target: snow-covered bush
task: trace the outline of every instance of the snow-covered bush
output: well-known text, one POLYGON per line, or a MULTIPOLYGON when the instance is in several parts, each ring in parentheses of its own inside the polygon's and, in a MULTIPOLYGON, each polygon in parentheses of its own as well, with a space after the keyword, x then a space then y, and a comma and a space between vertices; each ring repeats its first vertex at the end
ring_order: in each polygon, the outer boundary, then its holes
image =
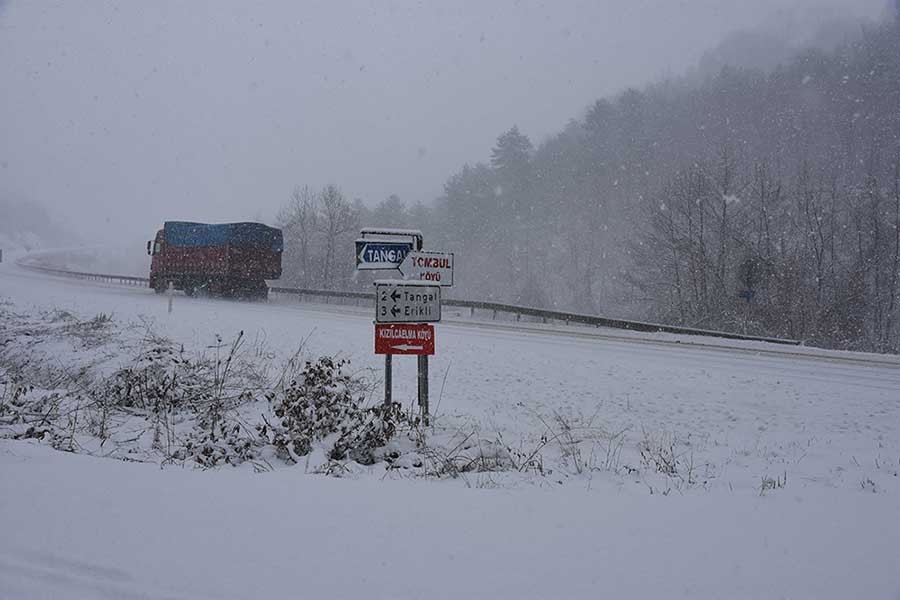
POLYGON ((345 372, 347 361, 325 356, 307 363, 294 356, 276 383, 269 376, 272 357, 256 348, 245 352, 243 333, 226 342, 217 336, 214 344, 199 352, 190 352, 168 340, 154 335, 149 326, 123 325, 105 313, 86 320, 62 310, 34 314, 16 313, 8 304, 0 307, 0 374, 0 437, 35 438, 62 449, 142 460, 161 460, 208 467, 252 461, 257 467, 266 468, 265 458, 274 455, 292 463, 316 448, 331 462, 372 464, 385 458, 385 448, 400 428, 414 428, 418 422, 404 413, 399 404, 365 406, 366 382, 345 372), (61 360, 58 348, 68 351, 61 360))
POLYGON ((329 459, 338 461, 348 459, 364 464, 372 464, 380 458, 379 453, 396 434, 399 427, 412 425, 398 403, 365 407, 360 392, 363 382, 343 372, 348 361, 325 356, 314 362, 307 362, 298 377, 285 386, 269 394, 278 422, 273 425, 267 422, 258 426, 259 434, 272 443, 281 458, 296 462, 299 457, 309 454, 317 442, 322 444, 329 459))
POLYGON ((244 336, 242 331, 231 344, 223 344, 221 338, 217 338, 213 354, 187 354, 183 347, 177 349, 170 340, 151 337, 145 347, 131 364, 116 371, 95 388, 94 395, 114 405, 151 411, 157 413, 175 409, 188 408, 207 419, 211 428, 220 419, 222 411, 232 409, 252 399, 253 392, 264 387, 265 379, 258 365, 244 357, 242 349, 244 336))
POLYGON ((172 458, 178 460, 190 460, 199 465, 206 468, 226 464, 235 466, 248 461, 256 460, 260 454, 261 445, 258 438, 250 432, 239 422, 230 419, 220 421, 213 427, 199 425, 184 439, 180 447, 173 451, 172 458))

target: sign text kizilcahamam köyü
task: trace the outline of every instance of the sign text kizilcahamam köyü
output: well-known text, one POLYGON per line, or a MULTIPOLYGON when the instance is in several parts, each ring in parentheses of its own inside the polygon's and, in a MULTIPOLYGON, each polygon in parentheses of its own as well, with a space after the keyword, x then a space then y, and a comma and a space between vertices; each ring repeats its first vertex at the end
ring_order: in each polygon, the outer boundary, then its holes
POLYGON ((430 340, 432 336, 432 332, 429 330, 415 330, 409 329, 384 327, 378 331, 378 337, 385 339, 393 339, 413 341, 430 340))

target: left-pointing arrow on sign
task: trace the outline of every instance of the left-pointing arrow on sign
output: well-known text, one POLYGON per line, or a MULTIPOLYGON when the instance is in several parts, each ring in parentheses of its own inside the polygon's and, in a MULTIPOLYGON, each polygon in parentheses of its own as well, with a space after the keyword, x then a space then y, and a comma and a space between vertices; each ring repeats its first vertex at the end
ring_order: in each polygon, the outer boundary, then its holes
POLYGON ((393 346, 396 350, 404 351, 419 350, 424 350, 424 346, 418 345, 420 346, 404 344, 393 346))

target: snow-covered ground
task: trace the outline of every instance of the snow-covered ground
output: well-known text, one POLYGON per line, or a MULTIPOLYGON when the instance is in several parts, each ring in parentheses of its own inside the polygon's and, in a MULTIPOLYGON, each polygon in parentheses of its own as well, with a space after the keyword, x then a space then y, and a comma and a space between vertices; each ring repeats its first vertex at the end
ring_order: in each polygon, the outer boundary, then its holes
POLYGON ((304 475, 288 469, 258 476, 242 470, 192 471, 63 454, 30 443, 0 443, 0 468, 5 486, 0 501, 0 598, 233 599, 262 598, 662 598, 897 598, 900 587, 897 532, 900 513, 896 495, 868 494, 848 489, 811 490, 802 484, 765 497, 743 493, 701 493, 663 497, 604 483, 593 487, 470 489, 453 482, 366 479, 340 480, 304 475))
MULTIPOLYGON (((317 597, 487 597, 502 598, 678 596, 700 598, 900 598, 900 360, 888 357, 577 328, 470 321, 463 314, 437 326, 437 354, 431 361, 433 410, 446 419, 471 419, 483 432, 526 446, 545 433, 555 417, 622 433, 622 453, 613 469, 598 457, 582 458, 583 471, 557 454, 552 475, 441 480, 386 476, 383 469, 359 469, 351 480, 335 480, 290 467, 263 474, 228 468, 202 472, 59 453, 30 441, 0 441, 0 597, 247 598, 278 594, 317 597), (647 477, 641 451, 649 443, 678 445, 680 461, 704 474, 689 486, 647 477)), ((0 265, 0 297, 18 310, 64 309, 87 319, 103 312, 122 323, 139 323, 192 349, 207 347, 218 333, 227 340, 239 331, 284 358, 303 341, 309 355, 342 353, 356 369, 378 374, 383 360, 373 354, 372 318, 367 308, 301 304, 285 298, 262 305, 178 296, 169 315, 166 299, 146 290, 53 277, 0 265)), ((409 403, 415 394, 414 359, 395 359, 395 395, 409 403)))

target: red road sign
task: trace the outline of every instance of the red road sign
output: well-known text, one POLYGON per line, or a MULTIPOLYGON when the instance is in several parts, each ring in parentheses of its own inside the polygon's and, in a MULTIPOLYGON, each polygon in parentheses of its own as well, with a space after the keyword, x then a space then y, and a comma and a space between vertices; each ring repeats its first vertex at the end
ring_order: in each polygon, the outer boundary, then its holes
POLYGON ((435 343, 434 327, 429 324, 405 324, 401 323, 391 324, 375 323, 375 354, 395 354, 434 355, 435 343))

